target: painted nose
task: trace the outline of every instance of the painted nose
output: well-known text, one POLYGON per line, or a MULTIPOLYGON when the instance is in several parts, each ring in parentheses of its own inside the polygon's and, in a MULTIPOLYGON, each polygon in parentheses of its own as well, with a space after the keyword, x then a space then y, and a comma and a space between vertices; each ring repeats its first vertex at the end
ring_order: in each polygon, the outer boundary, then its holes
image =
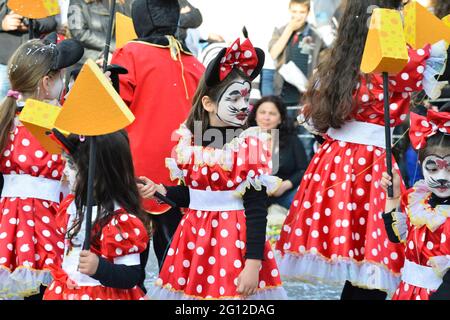
POLYGON ((441 184, 442 186, 446 186, 448 184, 448 180, 444 179, 437 179, 437 182, 441 184))

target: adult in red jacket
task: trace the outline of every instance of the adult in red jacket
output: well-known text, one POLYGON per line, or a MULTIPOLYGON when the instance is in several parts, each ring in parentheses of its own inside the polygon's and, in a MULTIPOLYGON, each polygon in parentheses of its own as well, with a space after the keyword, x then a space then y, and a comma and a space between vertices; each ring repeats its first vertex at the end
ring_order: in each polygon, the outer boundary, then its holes
MULTIPOLYGON (((120 65, 128 69, 128 74, 120 76, 120 94, 136 117, 134 123, 127 128, 129 135, 136 175, 148 177, 153 180, 166 185, 173 185, 169 177, 169 172, 165 166, 165 158, 169 157, 177 142, 172 139, 172 134, 187 117, 192 105, 192 99, 199 81, 204 71, 203 65, 182 45, 175 38, 180 12, 180 8, 177 0, 135 0, 132 6, 132 16, 135 29, 138 39, 128 43, 122 48, 115 51, 112 60, 112 64, 120 65)), ((174 224, 172 218, 168 221, 164 221, 168 215, 177 215, 176 210, 166 211, 170 208, 165 205, 159 205, 153 201, 145 201, 144 206, 145 210, 151 213, 167 213, 157 218, 157 232, 161 232, 160 236, 164 238, 163 243, 154 250, 165 252, 165 242, 169 240, 172 234, 172 227, 164 231, 168 223, 174 224)))

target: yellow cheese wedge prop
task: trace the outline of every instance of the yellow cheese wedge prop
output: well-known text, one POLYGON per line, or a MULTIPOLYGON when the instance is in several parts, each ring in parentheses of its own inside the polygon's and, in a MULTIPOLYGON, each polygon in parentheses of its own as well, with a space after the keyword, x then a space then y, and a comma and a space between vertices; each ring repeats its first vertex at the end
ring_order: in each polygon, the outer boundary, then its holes
POLYGON ((404 29, 407 43, 415 49, 419 49, 428 44, 433 44, 442 40, 444 40, 448 43, 450 43, 450 26, 435 16, 424 7, 415 1, 407 4, 404 9, 405 24, 404 29))
MULTIPOLYGON (((48 152, 52 154, 60 154, 62 149, 54 140, 50 138, 48 134, 55 126, 55 121, 61 111, 60 107, 52 105, 40 101, 29 99, 26 102, 24 107, 20 114, 19 119, 22 123, 29 131, 40 143, 46 150, 48 152)), ((62 132, 63 134, 67 134, 66 132, 62 132)))
POLYGON ((395 10, 377 8, 373 11, 361 65, 361 70, 365 73, 376 73, 380 72, 397 73, 401 71, 408 62, 408 53, 404 35, 401 17, 399 12, 395 10))
POLYGON ((121 48, 130 41, 131 41, 138 38, 138 37, 135 31, 132 19, 129 17, 120 13, 116 13, 116 27, 115 31, 116 37, 116 47, 117 49, 121 48))
POLYGON ((59 14, 60 10, 58 0, 8 0, 7 5, 11 10, 20 15, 27 18, 34 19, 40 19, 59 14))
POLYGON ((73 86, 55 123, 56 127, 75 134, 90 136, 102 135, 117 131, 126 127, 134 121, 135 117, 117 93, 109 81, 98 66, 90 59, 88 59, 81 70, 78 77, 73 86))

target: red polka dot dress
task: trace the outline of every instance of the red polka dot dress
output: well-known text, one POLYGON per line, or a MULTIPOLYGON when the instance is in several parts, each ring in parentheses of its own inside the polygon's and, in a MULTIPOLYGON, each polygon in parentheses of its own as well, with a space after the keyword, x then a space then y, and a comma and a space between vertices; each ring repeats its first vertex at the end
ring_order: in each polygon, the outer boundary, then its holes
MULTIPOLYGON (((78 271, 79 255, 84 242, 85 230, 85 223, 83 222, 78 234, 71 239, 66 238, 64 257, 62 265, 52 265, 52 275, 54 280, 46 290, 44 296, 44 300, 144 300, 145 294, 137 285, 131 289, 120 289, 103 286, 100 282, 78 271), (77 288, 67 284, 76 282, 77 288)), ((140 264, 140 255, 148 246, 149 236, 141 220, 137 217, 116 206, 114 214, 108 223, 102 228, 99 244, 93 243, 91 247, 91 251, 115 264, 136 265, 140 264)), ((71 194, 62 202, 58 218, 58 226, 64 234, 73 227, 76 217, 76 209, 74 198, 71 194)), ((95 224, 91 234, 97 234, 99 225, 95 224)), ((97 207, 93 207, 93 222, 97 211, 97 207)))
MULTIPOLYGON (((309 281, 323 281, 329 283, 344 283, 347 279, 354 285, 364 288, 377 289, 393 293, 397 287, 404 258, 402 245, 390 243, 385 232, 382 216, 384 209, 386 196, 380 185, 382 173, 386 171, 385 161, 383 88, 381 75, 373 74, 368 81, 362 75, 354 97, 356 105, 350 119, 339 129, 329 129, 325 136, 326 140, 318 150, 305 173, 282 229, 280 238, 275 247, 282 253, 280 268, 282 276, 309 281)), ((402 72, 395 76, 390 76, 390 107, 391 127, 400 125, 407 117, 411 92, 422 90, 424 77, 431 49, 429 45, 423 49, 409 51, 409 62, 402 72)))
MULTIPOLYGON (((279 184, 278 178, 270 176, 271 157, 269 149, 269 134, 264 134, 257 128, 248 129, 221 149, 217 149, 193 145, 193 135, 183 124, 178 131, 180 139, 176 149, 176 157, 166 160, 173 179, 180 179, 189 189, 190 203, 175 233, 154 289, 150 296, 154 299, 241 299, 240 295, 236 292, 238 276, 244 268, 246 247, 246 219, 241 197, 251 185, 259 190, 265 185, 269 193, 275 191, 279 184)), ((264 257, 260 271, 257 293, 249 298, 254 299, 285 299, 286 295, 282 287, 279 272, 270 244, 266 241, 264 251, 264 257)))
POLYGON ((442 277, 450 267, 450 243, 448 240, 450 236, 450 205, 438 205, 433 209, 428 202, 432 195, 425 182, 421 179, 403 198, 403 202, 407 204, 406 209, 406 215, 401 213, 395 213, 405 216, 403 219, 397 219, 396 227, 399 238, 403 241, 405 253, 405 262, 402 272, 402 280, 393 297, 393 300, 428 300, 431 294, 438 289, 442 281, 442 277))
POLYGON ((10 134, 10 138, 5 148, 0 152, 0 170, 4 178, 4 185, 0 202, 0 298, 17 297, 27 296, 38 293, 41 284, 47 285, 51 282, 50 272, 48 268, 49 264, 59 261, 63 252, 63 238, 55 233, 55 216, 59 203, 61 187, 60 181, 63 168, 61 156, 49 154, 40 144, 16 118, 15 125, 10 134))

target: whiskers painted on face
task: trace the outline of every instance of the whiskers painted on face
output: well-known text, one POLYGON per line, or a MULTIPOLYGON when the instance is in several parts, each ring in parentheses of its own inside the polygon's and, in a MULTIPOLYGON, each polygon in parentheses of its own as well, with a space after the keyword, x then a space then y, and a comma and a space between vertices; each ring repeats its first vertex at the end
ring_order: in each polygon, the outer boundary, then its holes
POLYGON ((450 188, 450 182, 449 180, 439 179, 434 179, 433 177, 429 177, 429 178, 427 181, 428 186, 431 188, 450 188))

